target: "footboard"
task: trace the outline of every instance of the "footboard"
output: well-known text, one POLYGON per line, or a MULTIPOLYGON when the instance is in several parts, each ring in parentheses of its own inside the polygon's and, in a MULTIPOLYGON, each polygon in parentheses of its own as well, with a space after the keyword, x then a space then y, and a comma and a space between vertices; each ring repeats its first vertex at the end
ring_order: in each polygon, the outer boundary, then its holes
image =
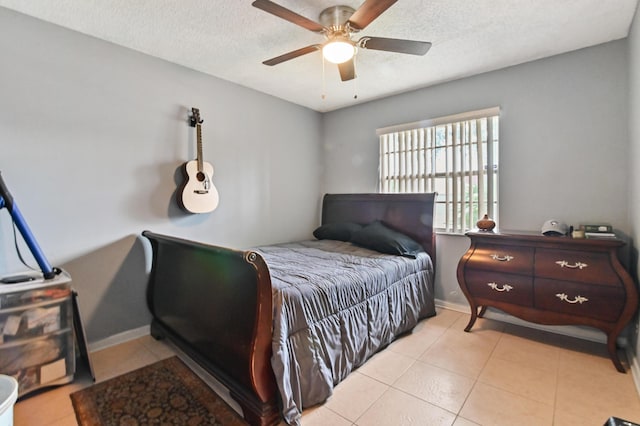
POLYGON ((278 423, 280 416, 277 401, 277 390, 271 365, 272 307, 271 280, 266 264, 260 255, 251 251, 239 251, 199 243, 144 231, 142 235, 150 240, 153 251, 153 260, 147 294, 148 305, 153 317, 151 332, 155 338, 167 337, 229 389, 231 395, 243 409, 244 418, 252 425, 268 425, 278 423))

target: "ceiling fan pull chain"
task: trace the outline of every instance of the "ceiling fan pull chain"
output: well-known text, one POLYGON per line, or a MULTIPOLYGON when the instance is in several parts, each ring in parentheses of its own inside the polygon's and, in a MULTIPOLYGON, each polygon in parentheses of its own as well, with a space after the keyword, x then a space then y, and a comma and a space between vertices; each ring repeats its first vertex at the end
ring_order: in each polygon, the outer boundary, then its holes
MULTIPOLYGON (((354 83, 354 99, 357 99, 358 97, 358 79, 356 78, 353 79, 354 83)), ((357 62, 356 60, 357 56, 354 56, 353 60, 354 70, 354 76, 357 76, 357 62)))
POLYGON ((326 94, 325 75, 325 60, 323 55, 321 55, 322 67, 322 90, 321 99, 325 100, 324 99, 326 98, 326 94))

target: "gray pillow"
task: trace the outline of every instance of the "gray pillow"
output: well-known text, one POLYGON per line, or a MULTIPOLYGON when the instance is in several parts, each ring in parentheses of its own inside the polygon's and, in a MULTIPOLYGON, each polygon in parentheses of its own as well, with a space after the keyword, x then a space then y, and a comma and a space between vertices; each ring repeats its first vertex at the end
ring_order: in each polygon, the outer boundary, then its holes
POLYGON ((379 221, 375 221, 356 232, 352 234, 351 242, 357 245, 387 254, 401 255, 406 257, 415 258, 417 254, 424 251, 423 247, 418 243, 409 237, 399 232, 392 230, 379 221))
POLYGON ((351 238, 353 233, 362 229, 363 226, 359 224, 351 222, 343 222, 341 223, 331 223, 323 225, 314 230, 313 234, 318 240, 326 239, 342 241, 349 241, 351 238))

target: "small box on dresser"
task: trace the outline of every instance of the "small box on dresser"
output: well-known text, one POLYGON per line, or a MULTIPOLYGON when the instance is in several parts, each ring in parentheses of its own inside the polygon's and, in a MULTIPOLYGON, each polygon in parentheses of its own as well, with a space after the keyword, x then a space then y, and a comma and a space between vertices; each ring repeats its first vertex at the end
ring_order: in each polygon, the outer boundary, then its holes
POLYGON ((617 355, 616 338, 633 317, 638 307, 638 290, 631 277, 619 261, 617 251, 625 243, 618 239, 575 239, 568 237, 552 237, 521 233, 467 232, 472 244, 459 262, 457 270, 458 282, 471 307, 471 318, 464 331, 470 331, 478 316, 482 316, 488 307, 493 307, 527 321, 549 325, 586 325, 602 330, 607 336, 607 350, 616 369, 621 372, 625 371, 617 355))

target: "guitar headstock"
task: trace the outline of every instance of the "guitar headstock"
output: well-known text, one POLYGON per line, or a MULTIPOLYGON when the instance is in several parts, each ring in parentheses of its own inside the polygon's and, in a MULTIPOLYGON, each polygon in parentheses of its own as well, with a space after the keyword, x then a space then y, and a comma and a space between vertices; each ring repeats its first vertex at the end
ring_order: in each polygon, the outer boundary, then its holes
POLYGON ((200 113, 198 108, 192 108, 192 114, 190 118, 190 125, 195 128, 197 124, 199 124, 203 123, 203 121, 200 116, 200 113))

